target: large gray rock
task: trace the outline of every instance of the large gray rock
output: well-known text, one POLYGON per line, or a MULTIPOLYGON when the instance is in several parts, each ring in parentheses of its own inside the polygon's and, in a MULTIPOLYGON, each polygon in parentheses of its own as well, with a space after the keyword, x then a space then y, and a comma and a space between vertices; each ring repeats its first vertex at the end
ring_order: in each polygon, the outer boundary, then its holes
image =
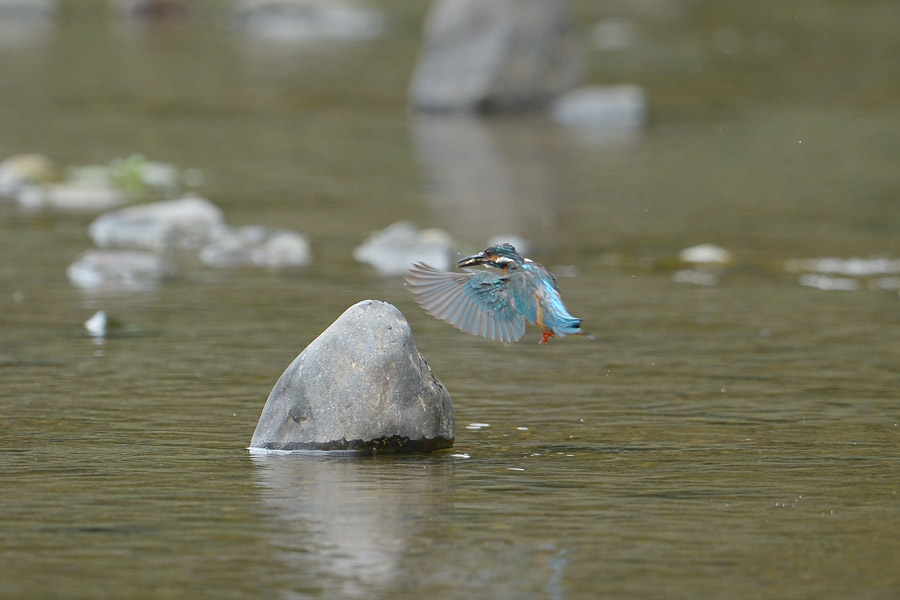
POLYGON ((438 0, 431 8, 425 23, 425 43, 410 85, 410 102, 414 109, 436 111, 467 111, 512 109, 541 105, 580 82, 582 56, 565 0, 438 0))
POLYGON ((349 308, 296 358, 280 377, 268 398, 251 441, 251 448, 278 450, 368 450, 428 451, 452 446, 454 437, 454 420, 450 395, 434 374, 414 345, 409 323, 392 304, 374 300, 365 300, 349 308))

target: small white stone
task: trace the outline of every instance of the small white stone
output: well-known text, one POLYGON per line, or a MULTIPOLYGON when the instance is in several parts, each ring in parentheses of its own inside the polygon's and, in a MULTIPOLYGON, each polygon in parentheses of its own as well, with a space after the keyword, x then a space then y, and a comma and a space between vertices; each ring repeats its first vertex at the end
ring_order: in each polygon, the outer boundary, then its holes
POLYGON ((84 325, 89 334, 94 337, 103 337, 106 335, 108 319, 105 311, 100 310, 84 323, 84 325))
POLYGON ((708 243, 686 248, 679 253, 679 259, 684 262, 699 264, 718 264, 722 265, 731 264, 734 260, 734 256, 727 250, 717 245, 708 243))

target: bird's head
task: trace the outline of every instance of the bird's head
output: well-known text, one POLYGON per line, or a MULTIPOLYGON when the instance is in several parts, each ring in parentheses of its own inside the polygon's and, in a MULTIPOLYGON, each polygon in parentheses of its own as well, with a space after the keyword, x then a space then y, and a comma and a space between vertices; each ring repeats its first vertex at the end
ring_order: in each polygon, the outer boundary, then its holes
POLYGON ((502 269, 506 271, 512 266, 518 266, 524 264, 524 259, 510 243, 495 245, 489 247, 480 253, 462 259, 457 262, 457 267, 464 267, 480 265, 486 265, 502 269))

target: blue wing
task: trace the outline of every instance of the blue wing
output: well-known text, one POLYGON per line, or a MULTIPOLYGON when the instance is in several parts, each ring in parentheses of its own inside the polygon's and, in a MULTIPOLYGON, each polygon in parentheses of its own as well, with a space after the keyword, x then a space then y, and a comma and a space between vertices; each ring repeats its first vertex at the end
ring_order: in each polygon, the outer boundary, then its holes
POLYGON ((518 341, 525 332, 525 319, 516 311, 510 289, 508 277, 494 275, 486 271, 466 272, 444 272, 418 262, 410 270, 406 280, 415 300, 430 314, 451 324, 464 332, 505 342, 518 341))

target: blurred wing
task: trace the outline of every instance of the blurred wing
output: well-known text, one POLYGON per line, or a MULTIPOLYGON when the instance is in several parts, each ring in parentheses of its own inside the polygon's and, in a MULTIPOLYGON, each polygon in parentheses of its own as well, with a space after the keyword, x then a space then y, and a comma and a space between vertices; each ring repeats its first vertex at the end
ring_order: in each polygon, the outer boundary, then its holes
POLYGON ((525 332, 525 319, 515 311, 508 285, 508 277, 499 277, 488 272, 444 272, 418 262, 409 271, 406 280, 415 300, 430 314, 451 324, 464 332, 505 342, 518 341, 525 332))

